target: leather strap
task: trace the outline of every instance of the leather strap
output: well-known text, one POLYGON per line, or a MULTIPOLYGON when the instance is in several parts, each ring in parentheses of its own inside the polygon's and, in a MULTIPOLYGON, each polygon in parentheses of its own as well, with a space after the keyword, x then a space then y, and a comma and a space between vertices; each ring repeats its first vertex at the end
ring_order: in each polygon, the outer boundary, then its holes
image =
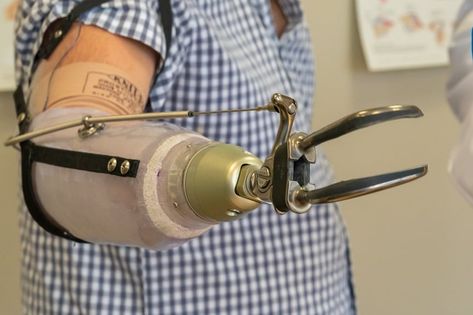
POLYGON ((136 177, 139 167, 140 161, 121 157, 104 155, 85 152, 73 151, 48 147, 39 146, 31 142, 28 144, 32 161, 62 167, 85 171, 113 175, 123 177, 136 177), (108 168, 111 161, 113 161, 113 167, 108 168))
MULTIPOLYGON (((163 31, 165 36, 166 48, 166 58, 163 63, 159 71, 156 75, 154 79, 153 84, 154 85, 159 75, 163 71, 167 58, 168 58, 172 40, 173 13, 172 10, 170 0, 159 0, 159 9, 163 31)), ((151 101, 149 97, 144 109, 145 112, 152 112, 151 101)))
POLYGON ((29 123, 29 119, 27 111, 27 107, 21 83, 17 86, 17 87, 13 95, 18 122, 20 134, 22 134, 28 131, 29 123))
POLYGON ((33 219, 43 228, 50 233, 76 242, 87 243, 73 235, 68 231, 56 224, 51 218, 47 216, 35 193, 32 177, 32 170, 33 162, 38 162, 63 167, 92 172, 109 174, 124 177, 136 177, 139 166, 139 161, 117 157, 81 152, 39 146, 28 140, 21 143, 22 179, 22 186, 25 203, 33 219), (111 159, 115 159, 116 163, 113 169, 108 169, 108 164, 111 159), (129 164, 125 173, 120 166, 125 163, 129 164))
POLYGON ((161 23, 162 23, 163 31, 165 36, 166 46, 166 56, 169 56, 168 55, 172 40, 173 13, 170 2, 170 0, 159 0, 161 23))
POLYGON ((56 236, 68 239, 75 242, 82 243, 87 243, 87 242, 76 237, 68 231, 61 227, 55 222, 43 211, 35 193, 32 177, 32 167, 33 163, 31 146, 32 142, 26 141, 21 143, 21 156, 22 178, 22 186, 25 203, 30 214, 36 223, 48 232, 56 236))
POLYGON ((51 38, 46 39, 37 54, 37 60, 39 61, 42 59, 47 59, 52 53, 63 39, 70 29, 75 21, 84 13, 95 7, 99 6, 104 3, 111 1, 109 0, 84 0, 76 5, 67 16, 63 19, 61 19, 61 23, 59 25, 52 34, 51 38))
POLYGON ((86 12, 95 7, 99 6, 104 3, 111 1, 109 0, 84 0, 78 3, 65 18, 60 19, 54 24, 54 28, 45 34, 45 37, 42 44, 39 49, 35 57, 32 69, 32 73, 34 73, 38 65, 41 60, 49 58, 52 53, 62 41, 65 37, 69 31, 75 21, 79 18, 81 14, 86 12))

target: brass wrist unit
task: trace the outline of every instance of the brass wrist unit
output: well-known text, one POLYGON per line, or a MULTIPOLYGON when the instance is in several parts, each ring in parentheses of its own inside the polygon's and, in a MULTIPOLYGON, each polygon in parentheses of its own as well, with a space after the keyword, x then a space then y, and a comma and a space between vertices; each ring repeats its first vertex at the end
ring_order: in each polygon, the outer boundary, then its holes
POLYGON ((232 221, 239 218, 246 213, 257 208, 260 204, 259 202, 243 197, 237 193, 236 189, 243 167, 249 167, 255 170, 260 168, 262 164, 261 160, 237 146, 228 144, 218 143, 214 143, 204 148, 200 151, 192 158, 187 167, 184 176, 184 188, 188 203, 192 208, 196 214, 204 219, 214 222, 232 221))

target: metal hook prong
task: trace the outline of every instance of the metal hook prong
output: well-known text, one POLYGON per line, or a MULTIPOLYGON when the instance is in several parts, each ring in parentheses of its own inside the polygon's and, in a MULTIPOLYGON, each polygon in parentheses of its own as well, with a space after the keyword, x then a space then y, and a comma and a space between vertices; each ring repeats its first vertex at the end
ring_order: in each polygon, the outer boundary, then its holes
POLYGON ((303 152, 326 141, 336 138, 356 130, 360 129, 384 122, 405 118, 417 118, 423 116, 422 111, 417 106, 409 105, 391 105, 389 106, 381 107, 364 110, 354 113, 343 118, 307 136, 299 143, 298 148, 303 152))
POLYGON ((306 203, 315 204, 336 202, 361 196, 376 192, 393 187, 407 183, 423 176, 427 173, 428 168, 427 164, 419 167, 395 172, 378 175, 374 176, 343 181, 322 188, 309 191, 300 190, 296 197, 297 201, 303 204, 306 203))

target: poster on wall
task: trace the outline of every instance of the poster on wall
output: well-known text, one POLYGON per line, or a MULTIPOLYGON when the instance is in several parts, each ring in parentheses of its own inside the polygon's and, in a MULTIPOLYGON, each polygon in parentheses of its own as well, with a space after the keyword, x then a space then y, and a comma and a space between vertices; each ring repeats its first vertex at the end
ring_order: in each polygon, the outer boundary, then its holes
POLYGON ((0 0, 0 42, 2 46, 0 50, 0 91, 9 91, 14 90, 15 83, 14 80, 14 49, 13 45, 14 41, 14 23, 13 23, 15 15, 17 3, 19 1, 13 0, 0 0))
POLYGON ((367 66, 370 71, 380 71, 448 65, 448 48, 456 15, 463 0, 356 0, 358 26, 367 66))

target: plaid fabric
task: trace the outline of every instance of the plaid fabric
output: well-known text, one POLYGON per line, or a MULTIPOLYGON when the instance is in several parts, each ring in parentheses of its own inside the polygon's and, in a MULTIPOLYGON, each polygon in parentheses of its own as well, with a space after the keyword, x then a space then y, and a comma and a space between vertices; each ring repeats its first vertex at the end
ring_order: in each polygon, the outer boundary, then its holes
MULTIPOLYGON (((277 215, 268 207, 263 207, 239 221, 221 224, 202 236, 174 249, 165 251, 151 251, 138 248, 78 244, 49 235, 38 227, 23 207, 21 212, 22 272, 24 314, 173 314, 355 314, 355 309, 346 231, 336 205, 320 205, 305 215, 277 215)), ((163 70, 152 87, 151 97, 153 110, 193 110, 204 111, 251 107, 265 104, 274 92, 283 92, 297 99, 301 108, 295 130, 310 130, 311 107, 313 100, 313 63, 308 31, 303 23, 299 2, 291 0, 280 1, 290 24, 280 39, 273 28, 268 0, 176 0, 171 3, 174 13, 173 40, 163 70)), ((278 116, 270 113, 238 113, 173 121, 219 141, 237 144, 262 157, 268 154, 277 131, 278 116)), ((163 54, 166 50, 158 12, 158 3, 154 0, 114 0, 81 16, 82 23, 97 25, 111 32, 139 40, 163 54)), ((45 30, 50 23, 68 13, 78 1, 24 0, 18 15, 16 32, 17 74, 29 79, 33 59, 45 30)), ((324 156, 320 154, 311 180, 320 186, 330 183, 332 174, 324 156)), ((28 80, 23 80, 24 91, 28 93, 28 80)))

